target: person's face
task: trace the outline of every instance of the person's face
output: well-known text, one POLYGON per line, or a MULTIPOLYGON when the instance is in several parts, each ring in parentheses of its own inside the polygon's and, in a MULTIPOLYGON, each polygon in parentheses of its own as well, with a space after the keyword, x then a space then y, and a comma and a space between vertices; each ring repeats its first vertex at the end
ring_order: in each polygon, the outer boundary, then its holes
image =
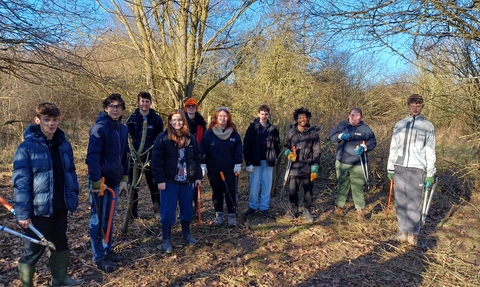
POLYGON ((409 108, 410 113, 412 116, 416 116, 420 115, 423 108, 423 104, 422 104, 413 103, 408 106, 409 108))
POLYGON ((308 119, 306 114, 304 113, 297 115, 297 120, 298 126, 302 127, 302 128, 306 127, 308 123, 308 119))
POLYGON ((190 104, 186 106, 187 109, 186 110, 188 114, 195 114, 196 110, 196 105, 190 104))
POLYGON ((218 123, 220 127, 224 128, 227 124, 228 118, 228 114, 224 111, 223 110, 219 112, 218 117, 218 123))
POLYGON ((172 127, 177 131, 181 129, 182 128, 184 124, 182 118, 183 117, 179 114, 174 114, 171 118, 169 122, 172 127))
POLYGON ((42 132, 48 139, 52 139, 54 134, 56 131, 60 123, 60 117, 51 117, 46 115, 42 115, 40 118, 36 117, 34 118, 34 122, 38 125, 40 126, 42 132))
POLYGON ((123 110, 121 104, 117 101, 113 101, 105 108, 105 112, 114 120, 119 120, 123 113, 123 110))
POLYGON ((258 116, 260 120, 260 121, 262 124, 266 124, 269 118, 269 112, 265 111, 260 111, 259 113, 258 111, 258 116))
POLYGON ((151 106, 152 103, 150 99, 143 98, 139 98, 141 99, 138 102, 138 106, 141 111, 145 112, 149 112, 149 110, 151 106))
POLYGON ((353 126, 355 126, 359 124, 362 119, 362 117, 359 111, 353 110, 352 110, 349 115, 349 123, 353 126))

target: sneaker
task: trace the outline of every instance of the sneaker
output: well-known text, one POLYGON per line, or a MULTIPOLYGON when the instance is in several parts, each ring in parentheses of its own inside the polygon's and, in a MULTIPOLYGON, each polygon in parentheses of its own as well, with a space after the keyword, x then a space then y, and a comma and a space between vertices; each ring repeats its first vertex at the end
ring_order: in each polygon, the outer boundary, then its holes
POLYGON ((228 214, 228 226, 231 227, 235 227, 236 225, 236 218, 235 214, 228 214))
POLYGON ((356 217, 358 221, 365 221, 364 209, 358 209, 356 210, 357 214, 356 217))
POLYGON ((223 223, 224 218, 223 213, 224 212, 216 212, 216 218, 214 224, 216 226, 221 226, 223 223))
POLYGON ((109 261, 116 263, 123 261, 124 257, 115 253, 116 252, 111 251, 109 253, 108 251, 105 258, 109 261))
POLYGON ((104 258, 99 261, 95 262, 95 263, 97 267, 98 268, 106 273, 110 273, 116 270, 116 264, 107 260, 104 258))
POLYGON ((266 218, 272 218, 272 217, 269 212, 268 210, 261 210, 261 214, 266 218))
MULTIPOLYGON (((246 216, 248 216, 256 212, 256 210, 249 207, 248 210, 243 214, 246 216)), ((263 210, 262 213, 263 215, 263 210)))
POLYGON ((336 205, 333 211, 333 214, 334 216, 339 218, 344 216, 342 208, 341 208, 337 206, 336 205))
POLYGON ((308 208, 304 208, 303 214, 305 218, 308 223, 312 223, 314 221, 312 216, 308 208))
POLYGON ((403 242, 407 242, 408 238, 407 233, 405 232, 399 231, 394 237, 387 239, 390 241, 403 242))
POLYGON ((414 234, 409 232, 407 235, 407 240, 408 244, 413 246, 417 246, 418 242, 418 236, 414 234))

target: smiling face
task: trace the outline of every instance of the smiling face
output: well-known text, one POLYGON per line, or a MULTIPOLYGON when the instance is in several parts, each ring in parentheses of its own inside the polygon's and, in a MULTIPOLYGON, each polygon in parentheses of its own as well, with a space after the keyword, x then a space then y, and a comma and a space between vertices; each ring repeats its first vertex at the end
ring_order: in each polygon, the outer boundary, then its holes
POLYGON ((152 102, 150 99, 144 98, 140 98, 140 100, 138 102, 138 106, 140 111, 142 115, 147 115, 151 106, 152 102))
POLYGON ((105 112, 114 120, 119 120, 123 113, 123 108, 121 104, 117 101, 113 101, 105 107, 105 112))
POLYGON ((348 118, 350 125, 354 126, 358 125, 361 121, 362 120, 362 116, 360 112, 354 109, 353 111, 352 109, 349 115, 349 118, 348 118))
POLYGON ((176 131, 180 131, 184 124, 182 117, 180 114, 173 114, 171 118, 169 122, 169 123, 175 130, 176 131))
POLYGON ((40 119, 37 115, 34 119, 35 123, 40 126, 42 132, 47 138, 51 140, 53 137, 60 123, 60 117, 53 117, 45 115, 41 115, 40 119))
POLYGON ((218 124, 223 130, 226 127, 228 119, 228 114, 224 111, 223 110, 219 112, 218 117, 218 124))
POLYGON ((298 129, 303 130, 307 125, 309 121, 307 115, 304 113, 302 113, 297 116, 298 129))

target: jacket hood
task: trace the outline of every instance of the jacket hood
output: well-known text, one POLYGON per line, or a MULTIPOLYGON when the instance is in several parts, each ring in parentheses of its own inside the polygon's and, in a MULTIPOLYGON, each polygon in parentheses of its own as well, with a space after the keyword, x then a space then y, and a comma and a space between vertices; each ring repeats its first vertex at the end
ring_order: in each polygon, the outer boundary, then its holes
MULTIPOLYGON (((157 114, 155 110, 151 108, 150 108, 148 113, 147 118, 150 118, 148 119, 155 117, 157 114)), ((133 113, 134 114, 141 116, 143 115, 140 112, 139 108, 136 108, 133 113)))
POLYGON ((96 122, 97 123, 106 123, 115 125, 120 122, 121 122, 123 116, 121 116, 118 120, 118 121, 113 120, 105 111, 101 111, 97 117, 96 122))
POLYGON ((195 116, 193 120, 193 121, 189 118, 187 112, 185 112, 185 117, 186 117, 188 122, 192 122, 197 125, 200 125, 205 122, 205 120, 203 116, 198 112, 195 112, 195 116))
MULTIPOLYGON (((260 120, 259 118, 256 118, 253 123, 256 125, 261 125, 260 120)), ((270 121, 268 119, 267 122, 267 126, 266 124, 267 127, 271 125, 270 121)))
MULTIPOLYGON (((24 132, 24 139, 31 138, 41 139, 46 141, 47 139, 46 137, 41 130, 40 126, 36 124, 30 124, 32 125, 28 126, 24 132)), ((58 127, 51 142, 54 144, 61 142, 65 137, 65 135, 63 131, 59 128, 58 127)))

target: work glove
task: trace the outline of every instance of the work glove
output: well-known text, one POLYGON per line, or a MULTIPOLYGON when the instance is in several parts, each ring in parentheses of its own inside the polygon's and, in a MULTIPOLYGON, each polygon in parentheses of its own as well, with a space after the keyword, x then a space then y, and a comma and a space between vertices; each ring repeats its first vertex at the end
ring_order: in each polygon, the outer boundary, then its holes
POLYGON ((201 164, 202 174, 203 177, 208 174, 208 172, 206 164, 201 164))
POLYGON ((313 165, 312 164, 311 169, 310 181, 313 181, 318 178, 318 176, 319 166, 317 165, 313 165))
POLYGON ((234 167, 233 171, 234 173, 238 173, 239 176, 241 169, 241 164, 235 164, 234 167))
POLYGON ((393 180, 394 178, 394 172, 392 171, 388 171, 387 176, 389 179, 389 180, 393 180))
POLYGON ((361 145, 357 146, 354 150, 355 154, 359 156, 363 154, 364 150, 364 147, 361 145))
POLYGON ((341 140, 349 141, 351 138, 350 134, 346 133, 342 133, 337 137, 341 140))
POLYGON ((291 162, 295 162, 296 161, 296 157, 297 157, 294 153, 290 152, 292 151, 288 149, 285 152, 285 156, 287 156, 287 160, 291 162))
POLYGON ((97 180, 99 181, 92 182, 91 185, 92 193, 97 194, 99 194, 103 184, 103 190, 107 190, 108 186, 101 181, 103 180, 97 180))
POLYGON ((425 180, 425 184, 428 186, 429 186, 433 185, 434 181, 435 181, 434 176, 427 176, 425 180))
POLYGON ((125 181, 121 181, 120 184, 119 189, 120 193, 127 192, 128 190, 128 183, 125 181))
POLYGON ((250 165, 246 167, 246 171, 250 173, 251 173, 255 170, 254 169, 253 165, 250 165))
POLYGON ((288 159, 288 156, 291 152, 290 148, 289 150, 288 148, 287 150, 285 150, 284 154, 288 159))

